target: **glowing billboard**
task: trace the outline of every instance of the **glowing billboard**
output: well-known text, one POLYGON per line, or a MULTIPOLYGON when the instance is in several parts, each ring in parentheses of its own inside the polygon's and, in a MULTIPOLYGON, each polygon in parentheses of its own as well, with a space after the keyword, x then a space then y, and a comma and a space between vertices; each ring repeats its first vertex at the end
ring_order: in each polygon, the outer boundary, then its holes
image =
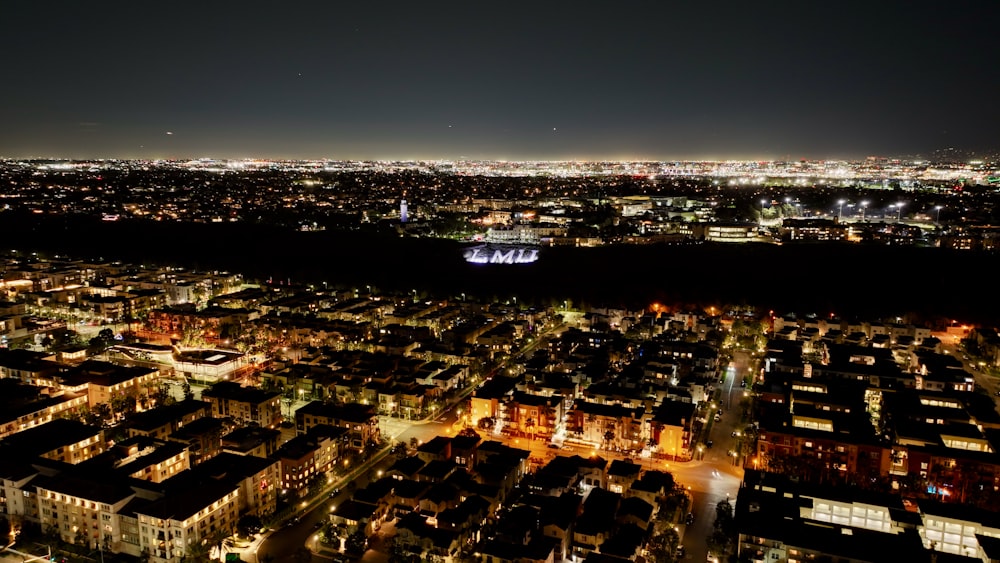
POLYGON ((496 245, 487 244, 464 249, 464 255, 466 262, 477 264, 525 264, 537 261, 539 251, 536 247, 515 245, 496 245))

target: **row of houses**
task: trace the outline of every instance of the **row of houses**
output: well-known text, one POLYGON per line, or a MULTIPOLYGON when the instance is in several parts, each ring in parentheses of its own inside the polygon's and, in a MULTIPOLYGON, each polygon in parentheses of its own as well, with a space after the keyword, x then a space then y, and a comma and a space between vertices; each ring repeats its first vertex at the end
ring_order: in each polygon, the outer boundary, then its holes
POLYGON ((880 562, 885 561, 981 561, 985 563, 1000 560, 1000 519, 995 511, 944 503, 932 498, 914 498, 896 494, 875 493, 855 488, 805 484, 783 475, 747 469, 736 500, 735 517, 738 539, 736 550, 740 561, 790 563, 812 561, 880 562))
POLYGON ((268 487, 278 475, 280 462, 223 453, 192 469, 185 445, 141 436, 110 442, 102 429, 65 419, 58 419, 0 441, 0 476, 3 484, 0 507, 12 525, 15 536, 25 526, 34 524, 70 543, 138 556, 146 552, 154 561, 176 561, 232 533, 240 514, 263 514, 274 509, 275 490, 268 487))
POLYGON ((536 355, 516 368, 514 376, 497 376, 481 385, 474 391, 466 410, 466 424, 512 436, 525 437, 561 444, 565 442, 632 453, 685 459, 690 457, 698 425, 696 414, 699 405, 707 403, 719 378, 718 347, 705 341, 677 340, 678 335, 697 336, 684 320, 677 322, 686 326, 669 327, 667 322, 660 322, 660 333, 638 346, 631 345, 614 331, 568 329, 551 342, 546 353, 536 355))
POLYGON ((100 293, 102 289, 108 292, 142 292, 151 291, 161 295, 165 304, 172 305, 192 302, 239 290, 243 285, 242 275, 225 272, 195 272, 173 267, 141 268, 133 265, 111 261, 18 259, 8 257, 2 265, 3 276, 0 282, 22 294, 29 293, 40 299, 51 299, 57 302, 72 302, 72 298, 55 297, 62 290, 93 287, 93 291, 85 289, 82 293, 100 293))
POLYGON ((832 346, 827 360, 805 359, 800 342, 774 341, 756 386, 755 423, 758 430, 755 448, 747 463, 755 468, 795 474, 806 480, 854 484, 862 488, 908 492, 914 496, 935 496, 950 501, 993 507, 1000 506, 1000 420, 993 398, 976 393, 973 379, 953 357, 928 351, 913 354, 908 363, 898 364, 889 350, 868 347, 832 346))
POLYGON ((235 401, 229 389, 206 390, 207 401, 190 400, 137 413, 111 431, 66 418, 57 418, 0 439, 0 510, 17 530, 32 524, 59 534, 64 541, 134 556, 148 554, 152 562, 176 562, 203 552, 234 532, 239 517, 246 515, 269 516, 275 512, 279 495, 304 495, 317 481, 325 485, 332 470, 363 441, 354 437, 363 434, 377 441, 377 424, 325 411, 322 416, 302 414, 299 435, 282 444, 280 431, 251 423, 242 409, 236 417, 215 399, 226 394, 228 402, 235 401), (358 422, 367 422, 361 430, 358 422))
POLYGON ((281 389, 298 397, 307 397, 339 402, 356 402, 375 406, 379 414, 411 419, 423 417, 432 403, 464 387, 471 376, 470 367, 464 364, 450 364, 444 361, 379 352, 322 348, 309 355, 301 357, 298 362, 276 362, 260 374, 262 388, 281 389))
MULTIPOLYGON (((126 366, 98 360, 88 360, 73 364, 56 361, 55 355, 21 349, 0 350, 0 381, 9 391, 0 401, 5 407, 0 415, 0 438, 50 421, 57 416, 70 416, 118 400, 131 402, 132 410, 144 410, 163 383, 162 370, 156 367, 126 366), (16 385, 21 390, 17 393, 12 392, 16 385)), ((238 383, 224 382, 206 392, 205 398, 211 401, 218 417, 230 417, 267 427, 274 427, 281 422, 279 394, 241 387, 238 383)), ((236 360, 231 355, 209 352, 208 362, 178 358, 176 365, 192 376, 194 370, 236 360)))
POLYGON ((439 437, 419 446, 413 455, 396 460, 381 476, 337 506, 330 516, 331 523, 347 534, 360 531, 369 537, 390 521, 397 532, 396 540, 404 550, 423 557, 436 556, 448 561, 457 561, 460 554, 482 561, 550 563, 570 558, 577 560, 603 555, 615 561, 633 561, 640 554, 661 499, 674 491, 672 476, 656 470, 643 471, 638 464, 620 460, 609 463, 601 457, 553 456, 526 480, 530 466, 529 452, 492 441, 484 441, 474 432, 451 437, 439 437))
POLYGON ((814 334, 818 337, 828 337, 829 339, 850 338, 861 344, 884 337, 894 342, 902 338, 909 338, 917 345, 921 345, 924 340, 932 338, 931 329, 906 323, 889 323, 874 321, 850 320, 834 317, 783 315, 771 317, 769 321, 769 328, 777 338, 794 340, 800 337, 814 334))

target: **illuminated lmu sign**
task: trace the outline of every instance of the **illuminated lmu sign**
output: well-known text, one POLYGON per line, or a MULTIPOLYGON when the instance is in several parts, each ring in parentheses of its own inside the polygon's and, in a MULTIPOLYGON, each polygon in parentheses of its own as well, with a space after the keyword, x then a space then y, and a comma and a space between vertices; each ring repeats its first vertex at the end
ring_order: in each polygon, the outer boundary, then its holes
POLYGON ((499 248, 487 246, 477 246, 479 247, 470 248, 465 251, 464 255, 467 262, 477 264, 523 264, 535 262, 538 258, 538 249, 527 247, 503 247, 499 248))

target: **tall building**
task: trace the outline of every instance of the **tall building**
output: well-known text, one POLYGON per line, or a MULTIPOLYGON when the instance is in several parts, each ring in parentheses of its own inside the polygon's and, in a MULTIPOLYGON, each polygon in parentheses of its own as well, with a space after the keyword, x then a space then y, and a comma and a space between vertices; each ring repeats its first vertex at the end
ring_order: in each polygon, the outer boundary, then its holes
POLYGON ((405 224, 408 220, 408 212, 407 203, 405 199, 401 199, 400 206, 400 222, 405 224))

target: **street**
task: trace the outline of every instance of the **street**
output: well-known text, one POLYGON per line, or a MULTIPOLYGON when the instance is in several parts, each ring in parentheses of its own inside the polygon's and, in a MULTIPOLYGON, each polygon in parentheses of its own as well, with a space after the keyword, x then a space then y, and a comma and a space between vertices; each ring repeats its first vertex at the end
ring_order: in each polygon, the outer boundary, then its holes
MULTIPOLYGON (((727 499, 734 501, 743 476, 740 434, 744 428, 741 402, 747 390, 738 384, 751 370, 752 359, 748 353, 737 352, 730 367, 723 370, 724 379, 721 383, 720 405, 723 411, 718 421, 713 423, 704 439, 713 441, 713 445, 689 462, 666 461, 649 458, 630 458, 628 454, 612 452, 585 447, 567 445, 558 450, 551 448, 548 441, 508 437, 501 434, 486 435, 477 430, 484 440, 496 440, 513 447, 528 450, 536 463, 544 463, 558 455, 601 456, 609 462, 615 459, 631 459, 645 470, 657 469, 670 472, 677 483, 688 488, 692 497, 691 511, 696 517, 691 525, 683 525, 683 515, 677 524, 686 553, 684 560, 705 561, 708 553, 706 540, 712 531, 716 505, 727 499), (729 455, 730 451, 737 452, 736 456, 729 455)), ((345 490, 335 499, 325 499, 306 505, 298 523, 275 530, 261 544, 255 556, 259 559, 267 558, 276 563, 300 561, 297 557, 313 538, 316 524, 329 513, 332 506, 349 498, 350 493, 343 484, 335 484, 345 490)), ((459 406, 472 389, 462 392, 433 420, 409 421, 387 416, 379 416, 380 431, 390 444, 401 443, 409 444, 412 438, 423 444, 437 436, 453 436, 462 428, 457 423, 459 406)), ((357 488, 364 487, 371 472, 386 468, 395 460, 392 456, 375 456, 352 473, 357 488)), ((553 327, 510 358, 526 355, 565 328, 565 323, 553 327)), ((385 554, 369 550, 363 561, 375 563, 385 561, 385 554)), ((314 563, 329 562, 329 558, 314 552, 311 557, 314 563)))
POLYGON ((965 351, 958 337, 945 332, 931 333, 941 341, 941 348, 944 353, 954 356, 962 365, 964 370, 973 375, 976 387, 985 391, 989 396, 995 400, 1000 389, 997 378, 987 374, 987 368, 968 355, 965 351))

